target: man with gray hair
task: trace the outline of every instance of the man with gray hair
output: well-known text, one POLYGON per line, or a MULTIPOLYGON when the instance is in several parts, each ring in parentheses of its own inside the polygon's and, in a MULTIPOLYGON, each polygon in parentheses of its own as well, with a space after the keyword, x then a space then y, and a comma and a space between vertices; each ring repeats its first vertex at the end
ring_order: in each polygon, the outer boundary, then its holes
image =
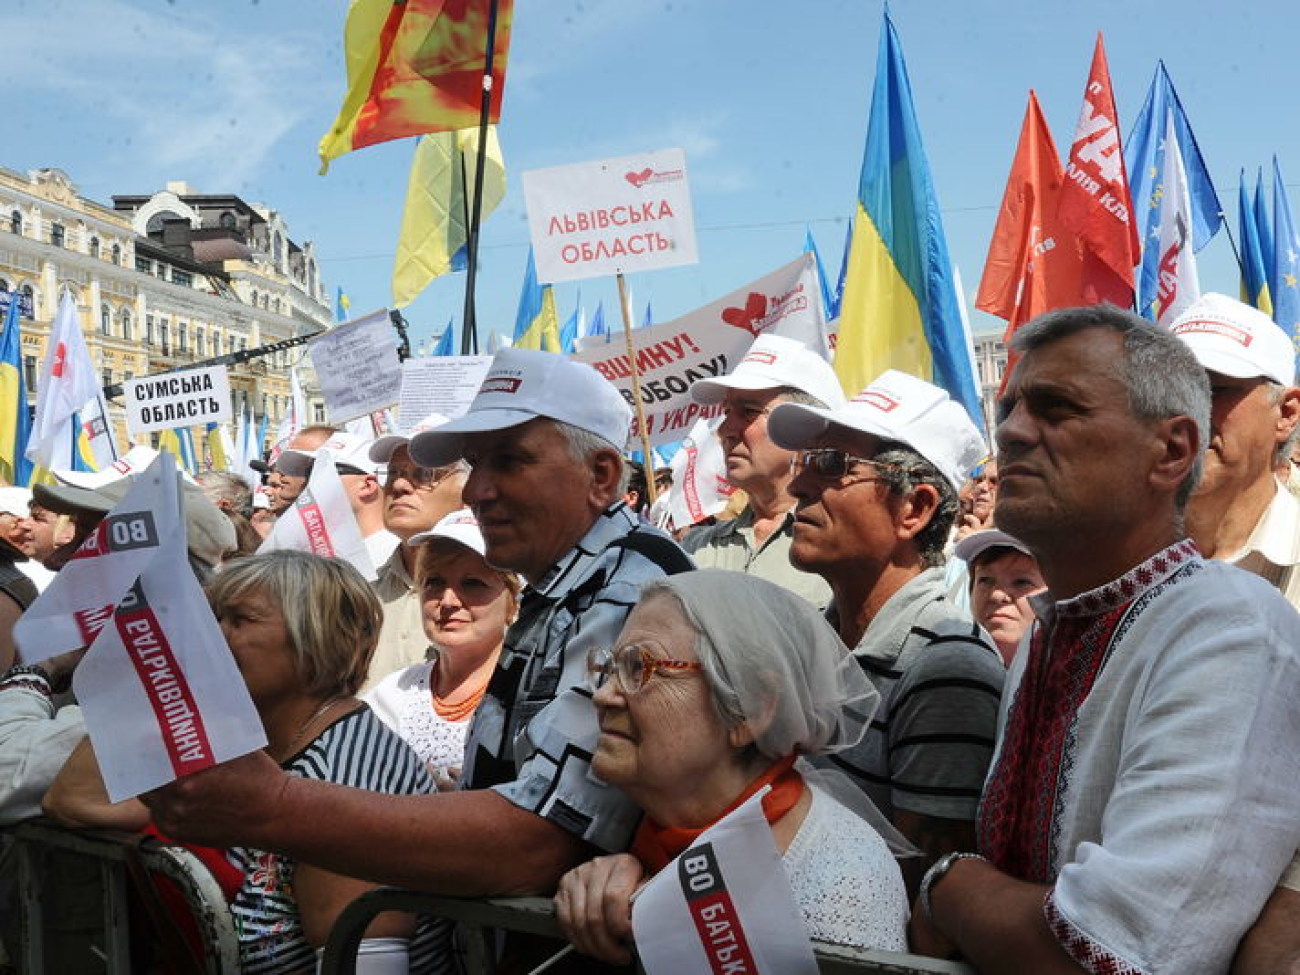
POLYGON ((862 743, 833 757, 924 856, 909 879, 914 887, 921 868, 949 850, 974 848, 974 822, 982 784, 992 754, 1004 668, 1000 657, 968 612, 946 599, 942 552, 957 512, 957 492, 967 473, 984 454, 984 441, 963 409, 942 390, 918 378, 891 369, 846 404, 828 409, 790 403, 777 406, 767 421, 774 443, 796 453, 790 491, 797 500, 790 557, 796 566, 824 577, 834 594, 828 616, 882 696, 881 705, 862 743))
POLYGON ((1210 426, 1210 392, 1204 371, 1184 344, 1164 329, 1110 305, 1049 312, 1017 332, 1012 348, 1021 353, 999 405, 997 524, 1033 550, 1049 589, 1032 600, 1038 621, 1009 671, 998 746, 979 812, 979 854, 947 856, 927 872, 912 923, 912 946, 936 955, 959 951, 981 971, 1172 973, 1224 971, 1298 844, 1300 796, 1300 707, 1293 690, 1300 681, 1300 618, 1271 586, 1250 573, 1204 558, 1183 532, 1183 512, 1196 483, 1210 426))
POLYGON ((597 851, 624 850, 641 815, 629 799, 589 773, 599 729, 586 677, 587 651, 612 647, 643 583, 691 564, 670 539, 636 519, 621 501, 622 457, 632 413, 617 390, 591 368, 554 354, 507 347, 496 355, 467 414, 414 436, 408 445, 414 463, 435 470, 462 458, 472 467, 462 493, 481 527, 490 564, 519 572, 528 583, 491 682, 469 732, 461 791, 421 797, 382 796, 289 776, 262 752, 186 778, 147 797, 159 825, 171 835, 219 846, 252 845, 352 876, 459 895, 549 892, 564 872, 597 851))
POLYGON ((768 432, 768 416, 780 403, 793 402, 819 407, 838 407, 845 401, 838 378, 828 362, 800 342, 781 336, 760 334, 738 366, 726 377, 698 381, 690 388, 693 400, 703 405, 722 405, 723 419, 716 432, 725 453, 727 482, 745 492, 748 501, 736 518, 691 530, 681 542, 700 568, 726 568, 755 575, 787 587, 819 608, 828 603, 831 591, 821 577, 791 565, 789 554, 793 528, 794 499, 789 493, 792 452, 774 444, 768 432))

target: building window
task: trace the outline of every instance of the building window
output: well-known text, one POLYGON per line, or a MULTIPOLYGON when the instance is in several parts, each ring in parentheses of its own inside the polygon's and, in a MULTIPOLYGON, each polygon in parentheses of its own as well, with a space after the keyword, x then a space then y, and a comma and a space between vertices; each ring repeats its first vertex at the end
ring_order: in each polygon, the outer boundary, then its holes
POLYGON ((213 333, 212 337, 213 347, 213 356, 221 356, 223 354, 223 336, 218 333, 213 333))
POLYGON ((120 312, 121 334, 123 339, 128 340, 133 340, 132 319, 130 311, 124 307, 120 312))
MULTIPOLYGON (((36 312, 36 296, 32 286, 29 284, 22 287, 21 291, 26 309, 30 310, 29 320, 34 319, 36 312)), ((20 316, 23 310, 20 306, 20 316)))
POLYGON ((175 284, 191 288, 193 280, 192 273, 174 268, 172 269, 172 280, 175 284))
POLYGON ((201 357, 206 355, 206 345, 204 328, 200 327, 196 327, 195 338, 195 346, 196 354, 201 357))
POLYGON ((65 241, 66 231, 62 224, 55 223, 51 225, 51 237, 50 241, 54 246, 61 247, 65 247, 65 241))
POLYGON ((137 255, 135 261, 135 269, 139 272, 147 274, 152 273, 153 266, 153 262, 143 256, 137 255))
POLYGON ((314 422, 318 424, 322 424, 326 422, 325 408, 323 403, 317 402, 312 404, 313 406, 314 422))
POLYGON ((37 359, 35 355, 24 355, 24 364, 25 382, 28 390, 34 390, 37 385, 37 359))
POLYGON ((120 245, 114 244, 111 251, 112 259, 112 263, 116 265, 121 265, 121 259, 122 257, 120 245))
POLYGON ((106 368, 102 370, 102 386, 107 387, 113 385, 113 382, 111 369, 106 368))
POLYGON ((106 304, 101 307, 100 330, 102 335, 108 336, 111 335, 111 308, 106 304))
POLYGON ((277 268, 281 267, 283 260, 283 239, 280 233, 276 232, 273 241, 273 252, 274 262, 277 268))
POLYGON ((4 279, 0 277, 0 292, 8 293, 10 289, 9 283, 4 279))
POLYGON ((147 345, 153 345, 155 340, 155 331, 154 318, 152 314, 147 314, 145 322, 145 340, 147 345))
POLYGON ((100 240, 96 237, 91 237, 89 244, 89 253, 92 258, 99 258, 101 249, 100 240))
POLYGON ((273 300, 273 310, 278 314, 281 310, 281 302, 278 297, 273 300))
POLYGON ((219 218, 219 224, 221 228, 228 230, 232 230, 236 229, 237 223, 235 215, 229 211, 224 211, 219 218))
POLYGON ((177 330, 177 339, 178 347, 181 352, 188 352, 188 325, 184 323, 178 323, 177 330))
POLYGON ((12 233, 19 235, 23 234, 23 217, 21 212, 15 209, 11 212, 10 219, 10 228, 12 233))
POLYGON ((169 328, 169 323, 164 319, 160 324, 160 343, 163 355, 170 355, 169 328))
POLYGON ((254 289, 251 293, 251 304, 254 306, 258 306, 259 302, 259 293, 254 289))

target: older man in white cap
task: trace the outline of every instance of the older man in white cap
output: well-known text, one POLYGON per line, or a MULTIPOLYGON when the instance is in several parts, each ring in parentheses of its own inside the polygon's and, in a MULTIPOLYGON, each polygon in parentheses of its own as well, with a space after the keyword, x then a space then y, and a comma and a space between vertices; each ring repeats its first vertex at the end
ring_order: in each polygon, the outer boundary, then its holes
POLYGON ((630 410, 617 390, 590 368, 554 354, 509 348, 498 352, 467 414, 410 441, 414 462, 435 469, 463 457, 472 467, 463 494, 481 526, 489 563, 519 572, 528 583, 495 673, 469 732, 461 791, 421 797, 382 796, 287 776, 263 754, 246 757, 175 783, 149 798, 157 823, 172 835, 220 845, 251 844, 349 875, 461 895, 550 891, 562 873, 595 852, 624 849, 640 816, 631 801, 590 774, 589 764, 599 733, 584 663, 588 651, 612 646, 644 582, 690 564, 669 538, 640 523, 619 499, 630 410))
POLYGON ((801 343, 783 336, 760 335, 734 370, 725 377, 697 381, 691 388, 692 399, 703 405, 722 405, 723 419, 716 432, 724 449, 727 481, 745 492, 748 502, 736 518, 691 530, 682 543, 700 568, 722 568, 746 572, 787 587, 820 608, 829 602, 830 588, 820 576, 792 566, 789 555, 793 526, 794 499, 788 491, 793 453, 773 443, 768 431, 768 416, 780 403, 799 403, 816 407, 839 407, 845 400, 836 373, 822 357, 801 343))
POLYGON ((790 492, 798 499, 790 557, 795 565, 824 577, 835 595, 828 615, 882 695, 882 703, 863 742, 833 758, 922 852, 925 865, 952 849, 974 849, 974 823, 982 785, 993 750, 1004 669, 1001 660, 971 616, 944 597, 943 548, 957 512, 957 493, 968 470, 985 454, 984 442, 962 407, 939 388, 912 376, 890 369, 844 406, 828 409, 792 404, 778 405, 767 422, 774 443, 797 452, 790 492))
POLYGON ((1293 605, 1300 606, 1300 505, 1274 474, 1280 463, 1287 463, 1300 421, 1300 390, 1295 385, 1295 349, 1288 335, 1264 313, 1224 295, 1209 293, 1200 298, 1172 323, 1171 330, 1187 345, 1209 376, 1212 398, 1211 429, 1202 478, 1186 510, 1186 529, 1206 557, 1221 559, 1262 576, 1277 586, 1293 605))
POLYGON ((405 544, 414 536, 430 529, 448 514, 460 508, 467 467, 460 460, 442 467, 426 468, 412 461, 409 451, 410 438, 448 422, 446 417, 435 412, 419 421, 412 429, 378 438, 370 447, 368 458, 382 469, 383 524, 401 542, 384 562, 376 563, 378 576, 373 586, 383 605, 384 617, 379 640, 363 690, 373 688, 383 677, 426 659, 430 646, 424 631, 418 582, 413 577, 416 550, 405 544))

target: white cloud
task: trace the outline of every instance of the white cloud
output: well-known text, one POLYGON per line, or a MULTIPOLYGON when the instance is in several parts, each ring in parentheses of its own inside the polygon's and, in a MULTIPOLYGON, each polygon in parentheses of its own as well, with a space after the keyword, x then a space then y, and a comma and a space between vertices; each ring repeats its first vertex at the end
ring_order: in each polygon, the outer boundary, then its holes
POLYGON ((61 125, 87 132, 110 127, 126 148, 114 154, 113 163, 138 178, 145 176, 156 182, 183 174, 202 191, 205 185, 237 190, 261 168, 278 142, 297 123, 320 110, 311 95, 333 91, 339 84, 303 84, 315 61, 305 39, 295 40, 293 32, 255 35, 210 19, 202 9, 170 6, 170 15, 121 0, 57 0, 21 5, 0 11, 0 36, 27 38, 27 43, 13 44, 0 64, 0 84, 35 111, 42 105, 58 114, 61 125))

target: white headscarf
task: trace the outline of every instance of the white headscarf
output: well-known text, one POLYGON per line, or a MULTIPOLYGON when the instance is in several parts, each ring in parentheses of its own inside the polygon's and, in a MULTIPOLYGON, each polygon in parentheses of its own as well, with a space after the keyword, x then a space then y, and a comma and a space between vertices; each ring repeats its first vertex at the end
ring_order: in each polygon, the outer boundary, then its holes
POLYGON ((739 572, 705 569, 657 579, 643 586, 642 598, 661 593, 674 597, 699 635, 696 650, 723 717, 748 722, 759 752, 774 759, 792 754, 813 755, 836 752, 860 742, 880 701, 880 696, 824 617, 805 600, 779 585, 739 572))

